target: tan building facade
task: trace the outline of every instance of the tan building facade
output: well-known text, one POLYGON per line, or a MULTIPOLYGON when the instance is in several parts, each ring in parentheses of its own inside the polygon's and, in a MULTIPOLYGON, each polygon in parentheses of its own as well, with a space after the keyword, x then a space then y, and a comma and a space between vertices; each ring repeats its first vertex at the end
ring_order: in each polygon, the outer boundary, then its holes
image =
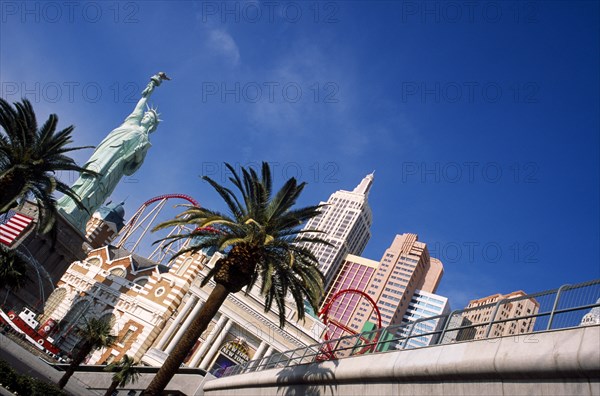
MULTIPOLYGON (((199 284, 219 255, 207 256, 201 253, 180 256, 170 268, 157 264, 119 248, 107 246, 90 251, 85 259, 71 264, 50 297, 40 318, 42 325, 50 322, 58 324, 50 335, 63 350, 73 352, 79 340, 75 330, 84 324, 84 318, 101 317, 111 320, 117 341, 113 347, 94 352, 88 359, 87 364, 103 364, 118 360, 126 353, 145 364, 157 366, 162 364, 187 329, 193 316, 198 312, 215 284, 200 288, 199 284)), ((247 296, 242 293, 229 295, 218 315, 190 352, 185 362, 187 366, 208 369, 221 368, 278 352, 313 344, 319 341, 324 328, 320 321, 308 315, 303 322, 297 322, 297 314, 290 302, 288 312, 288 323, 284 329, 280 329, 278 315, 272 311, 264 313, 263 300, 254 288, 247 296)))
MULTIPOLYGON (((426 244, 419 241, 417 234, 405 233, 395 237, 391 245, 385 252, 381 259, 378 267, 366 288, 368 294, 376 303, 380 312, 382 327, 400 324, 406 312, 416 290, 420 290, 434 294, 443 274, 443 264, 437 259, 432 259, 429 255, 426 244)), ((369 303, 362 301, 352 318, 349 327, 357 332, 362 330, 367 321, 377 324, 378 320, 376 313, 369 303)))
MULTIPOLYGON (((488 328, 487 324, 492 320, 492 316, 495 315, 494 320, 498 321, 537 314, 539 307, 539 303, 533 298, 525 298, 526 293, 522 291, 516 291, 505 295, 501 294, 497 294, 470 301, 462 317, 466 318, 474 327, 474 339, 485 338, 488 328), (497 306, 498 301, 502 303, 497 306)), ((496 337, 528 333, 532 332, 535 324, 535 318, 523 318, 525 319, 504 322, 493 325, 489 335, 491 337, 496 337)))
MULTIPOLYGON (((304 321, 298 321, 296 312, 293 308, 292 301, 287 301, 287 324, 282 330, 279 326, 278 314, 272 310, 264 313, 264 298, 259 295, 259 290, 256 286, 247 295, 242 292, 235 294, 230 294, 209 327, 200 338, 185 360, 187 366, 210 370, 221 369, 237 363, 243 363, 249 360, 267 358, 275 353, 306 346, 319 342, 325 326, 317 319, 307 314, 304 321)), ((141 360, 148 365, 161 365, 190 325, 192 317, 198 312, 202 303, 206 301, 215 283, 211 281, 204 287, 200 287, 200 282, 218 256, 218 252, 195 279, 183 302, 179 306, 175 314, 171 316, 151 348, 141 360)))
MULTIPOLYGON (((323 305, 329 303, 336 294, 343 290, 352 289, 363 291, 373 300, 381 315, 381 326, 385 327, 402 323, 403 319, 414 320, 413 313, 407 314, 411 306, 428 294, 435 292, 443 275, 443 266, 440 260, 430 257, 425 243, 419 241, 416 234, 406 233, 395 237, 391 245, 385 252, 379 262, 352 255, 347 255, 331 287, 328 291, 323 305)), ((329 310, 327 334, 330 339, 362 332, 369 321, 369 329, 378 324, 378 317, 371 302, 364 296, 349 293, 335 299, 329 310)), ((430 316, 440 315, 447 307, 447 298, 439 296, 435 296, 442 300, 430 316)))
MULTIPOLYGON (((65 351, 73 351, 79 339, 75 330, 83 325, 89 317, 109 318, 113 324, 113 334, 118 337, 116 344, 107 350, 96 351, 87 363, 105 363, 120 358, 126 353, 139 360, 159 333, 162 326, 179 305, 191 285, 191 280, 171 274, 168 268, 119 248, 106 246, 90 251, 85 259, 71 264, 46 303, 39 322, 46 323, 49 319, 58 326, 50 334, 57 344, 65 351)), ((174 266, 186 266, 190 272, 198 272, 206 261, 206 257, 196 255, 192 257, 178 259, 174 266)))
POLYGON ((93 249, 108 245, 114 240, 118 233, 124 227, 124 217, 125 213, 124 208, 124 204, 123 202, 119 204, 111 204, 101 206, 98 211, 95 212, 87 223, 85 236, 89 241, 89 245, 93 249))

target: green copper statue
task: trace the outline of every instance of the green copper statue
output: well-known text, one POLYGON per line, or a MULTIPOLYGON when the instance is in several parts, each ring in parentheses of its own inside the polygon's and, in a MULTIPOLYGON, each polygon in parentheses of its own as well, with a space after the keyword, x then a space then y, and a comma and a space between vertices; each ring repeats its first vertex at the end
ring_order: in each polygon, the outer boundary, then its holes
POLYGON ((112 194, 118 183, 124 175, 130 176, 140 168, 151 145, 148 134, 156 130, 159 122, 159 116, 156 110, 148 107, 147 101, 155 88, 161 84, 163 80, 169 80, 165 73, 161 72, 153 76, 147 86, 142 93, 142 97, 131 114, 98 145, 91 157, 83 167, 98 172, 101 176, 81 175, 72 187, 73 191, 78 195, 87 211, 81 209, 67 196, 62 197, 58 202, 59 210, 64 217, 78 229, 85 233, 85 225, 91 216, 108 198, 112 194))

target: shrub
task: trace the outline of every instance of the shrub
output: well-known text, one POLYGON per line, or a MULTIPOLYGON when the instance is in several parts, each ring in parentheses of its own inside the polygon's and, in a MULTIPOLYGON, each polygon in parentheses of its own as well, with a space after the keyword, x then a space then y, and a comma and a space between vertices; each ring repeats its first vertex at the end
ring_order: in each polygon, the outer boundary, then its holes
POLYGON ((4 388, 8 389, 12 392, 20 395, 35 396, 67 396, 56 385, 25 375, 18 374, 7 362, 0 360, 0 383, 4 388))

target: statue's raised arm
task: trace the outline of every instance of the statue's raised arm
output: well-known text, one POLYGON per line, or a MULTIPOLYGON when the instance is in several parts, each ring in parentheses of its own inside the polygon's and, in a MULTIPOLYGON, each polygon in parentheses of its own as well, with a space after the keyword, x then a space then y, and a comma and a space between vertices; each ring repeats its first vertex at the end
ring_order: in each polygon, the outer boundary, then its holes
POLYGON ((145 108, 147 105, 148 100, 155 88, 161 84, 163 80, 171 80, 166 74, 165 72, 159 72, 150 78, 150 81, 146 87, 141 93, 142 97, 138 102, 135 107, 131 114, 126 118, 125 122, 140 122, 145 112, 145 108))
POLYGON ((131 175, 139 169, 143 162, 148 150, 151 146, 149 136, 157 127, 160 121, 158 111, 153 108, 146 108, 148 100, 155 88, 161 84, 163 80, 170 80, 163 71, 151 77, 150 81, 142 93, 142 97, 138 102, 133 111, 122 124, 109 133, 98 145, 84 167, 94 171, 100 175, 96 176, 82 174, 71 188, 80 199, 84 209, 80 208, 69 196, 62 197, 58 203, 59 210, 63 216, 84 233, 86 223, 94 212, 109 198, 124 175, 131 175))

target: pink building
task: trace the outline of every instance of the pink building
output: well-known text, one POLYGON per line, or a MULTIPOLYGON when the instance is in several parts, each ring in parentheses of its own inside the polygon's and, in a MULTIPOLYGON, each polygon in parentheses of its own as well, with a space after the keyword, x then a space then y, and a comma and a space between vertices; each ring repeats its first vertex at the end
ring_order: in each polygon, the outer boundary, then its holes
MULTIPOLYGON (((323 307, 329 303, 334 296, 342 290, 353 289, 364 291, 369 283, 380 262, 349 254, 343 260, 340 270, 337 275, 328 291, 324 300, 323 307)), ((343 326, 347 326, 361 298, 359 294, 345 294, 336 299, 329 309, 329 319, 335 321, 343 326)), ((343 327, 329 324, 327 331, 331 339, 338 338, 347 334, 344 332, 343 327)))

